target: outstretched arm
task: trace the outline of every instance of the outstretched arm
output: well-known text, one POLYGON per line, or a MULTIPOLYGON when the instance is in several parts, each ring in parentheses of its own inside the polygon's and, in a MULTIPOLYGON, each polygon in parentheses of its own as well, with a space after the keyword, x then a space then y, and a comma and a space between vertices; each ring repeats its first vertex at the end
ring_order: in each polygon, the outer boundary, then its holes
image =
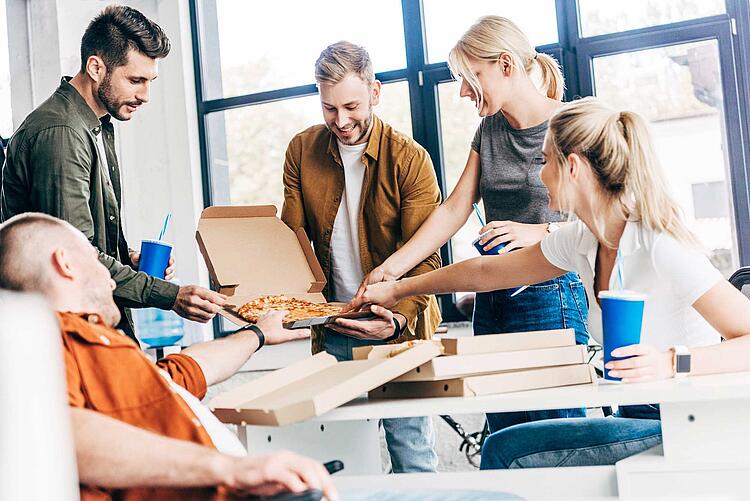
POLYGON ((514 287, 548 281, 567 272, 551 264, 542 253, 540 243, 505 255, 478 257, 418 276, 405 279, 395 282, 384 282, 368 286, 364 294, 354 300, 351 306, 359 307, 365 304, 376 304, 387 308, 402 298, 422 294, 438 294, 475 291, 481 292, 514 287))

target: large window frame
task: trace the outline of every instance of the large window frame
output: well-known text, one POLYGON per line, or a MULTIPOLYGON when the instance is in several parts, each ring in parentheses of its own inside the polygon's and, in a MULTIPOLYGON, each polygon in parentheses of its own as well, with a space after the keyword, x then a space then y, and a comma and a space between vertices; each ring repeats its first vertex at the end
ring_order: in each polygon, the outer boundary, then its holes
MULTIPOLYGON (((593 59, 600 56, 710 39, 719 40, 728 142, 728 154, 739 259, 742 265, 750 264, 750 181, 748 177, 748 160, 750 156, 750 94, 739 89, 748 89, 750 64, 750 6, 746 0, 726 0, 726 14, 639 29, 590 37, 580 37, 577 0, 555 0, 559 43, 537 47, 538 51, 550 54, 560 62, 566 79, 566 100, 594 94, 593 59)), ((444 158, 442 144, 438 95, 438 85, 453 80, 446 62, 428 64, 422 0, 402 0, 403 23, 407 67, 377 74, 377 78, 384 83, 408 81, 413 138, 427 149, 432 158, 441 192, 446 196, 444 158)), ((317 87, 311 84, 226 98, 205 100, 205 69, 202 64, 202 52, 205 41, 201 32, 201 22, 212 22, 210 14, 202 21, 198 0, 190 0, 190 9, 201 159, 204 205, 211 206, 213 197, 209 142, 223 140, 220 134, 207 135, 207 116, 212 113, 240 107, 317 94, 317 87)), ((456 308, 453 295, 439 297, 445 322, 464 319, 456 308)), ((444 265, 452 263, 452 251, 449 241, 441 250, 444 265)))

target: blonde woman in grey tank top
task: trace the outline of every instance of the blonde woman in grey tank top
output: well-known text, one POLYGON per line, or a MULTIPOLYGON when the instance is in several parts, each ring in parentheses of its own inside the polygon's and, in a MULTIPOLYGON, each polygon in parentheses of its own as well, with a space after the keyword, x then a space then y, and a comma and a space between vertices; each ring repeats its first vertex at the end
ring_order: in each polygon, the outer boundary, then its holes
MULTIPOLYGON (((552 57, 536 52, 520 29, 510 20, 495 15, 481 18, 462 36, 449 55, 449 66, 461 85, 460 94, 472 101, 483 119, 473 140, 465 168, 455 188, 443 204, 432 213, 412 239, 365 278, 357 296, 371 283, 398 279, 451 238, 466 222, 472 212, 472 205, 483 199, 488 223, 481 231, 485 252, 497 252, 500 245, 505 244, 500 253, 536 244, 560 224, 561 216, 548 210, 548 193, 538 176, 543 163, 541 153, 548 120, 561 105, 564 83, 558 64, 552 57)), ((587 319, 588 306, 583 284, 576 274, 569 274, 547 282, 533 285, 511 298, 512 289, 477 294, 473 318, 474 335, 564 328, 573 328, 579 344, 588 343, 587 319)), ((585 409, 561 409, 555 410, 493 414, 487 415, 491 432, 516 424, 548 418, 585 416, 585 409)))

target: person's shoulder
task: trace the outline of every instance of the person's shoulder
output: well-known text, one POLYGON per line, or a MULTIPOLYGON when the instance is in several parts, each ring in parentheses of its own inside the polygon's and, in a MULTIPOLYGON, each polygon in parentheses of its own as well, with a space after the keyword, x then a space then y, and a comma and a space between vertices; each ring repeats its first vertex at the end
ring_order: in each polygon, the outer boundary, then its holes
POLYGON ((301 131, 294 135, 291 142, 298 142, 304 145, 311 144, 322 141, 328 141, 330 138, 330 130, 323 124, 316 124, 301 131))
POLYGON ((14 134, 14 140, 23 142, 32 141, 41 133, 47 131, 54 131, 60 134, 70 134, 80 139, 84 137, 87 129, 82 120, 77 119, 77 113, 74 107, 62 97, 54 94, 30 113, 25 119, 14 134))
POLYGON ((405 155, 410 158, 417 154, 423 155, 427 153, 424 147, 411 137, 396 129, 391 125, 382 121, 381 144, 381 151, 385 145, 393 156, 403 157, 405 155))

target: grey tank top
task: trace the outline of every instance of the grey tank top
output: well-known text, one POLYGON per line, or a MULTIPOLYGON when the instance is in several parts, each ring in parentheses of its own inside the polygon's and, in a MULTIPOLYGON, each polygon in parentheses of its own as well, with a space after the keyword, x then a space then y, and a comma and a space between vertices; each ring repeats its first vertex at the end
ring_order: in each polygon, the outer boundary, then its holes
POLYGON ((563 220, 563 216, 558 212, 552 211, 548 208, 548 193, 540 178, 543 158, 542 153, 543 141, 548 126, 547 122, 525 129, 513 129, 502 113, 498 111, 495 115, 483 118, 472 142, 472 149, 480 155, 480 193, 484 203, 485 215, 488 222, 504 220, 533 224, 563 220))

